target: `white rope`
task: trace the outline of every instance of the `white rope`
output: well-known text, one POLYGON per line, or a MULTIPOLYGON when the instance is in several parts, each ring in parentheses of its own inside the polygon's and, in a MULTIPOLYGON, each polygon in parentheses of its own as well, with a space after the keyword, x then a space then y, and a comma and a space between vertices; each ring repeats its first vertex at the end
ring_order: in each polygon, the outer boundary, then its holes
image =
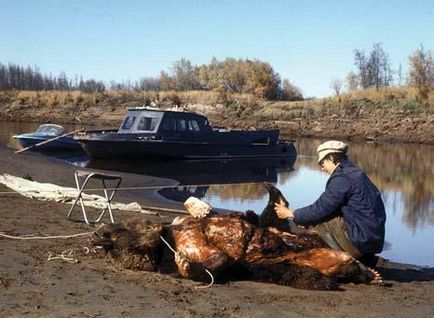
MULTIPOLYGON (((193 288, 198 289, 202 289, 211 287, 214 283, 215 280, 213 275, 208 269, 204 268, 205 272, 211 277, 211 281, 208 285, 204 286, 196 286, 193 288)), ((160 234, 160 239, 164 242, 175 255, 178 254, 179 254, 160 234)))
POLYGON ((49 236, 30 236, 33 234, 22 236, 16 236, 8 235, 3 232, 0 232, 0 237, 9 238, 9 239, 28 240, 34 240, 55 239, 67 239, 71 238, 87 236, 91 236, 94 232, 87 232, 69 235, 49 236))
MULTIPOLYGON (((223 186, 242 185, 257 184, 262 182, 250 182, 246 183, 241 183, 243 184, 238 183, 218 184, 198 184, 190 185, 192 184, 187 185, 181 184, 177 185, 165 186, 147 186, 131 187, 107 188, 105 189, 110 191, 115 190, 119 191, 134 190, 150 190, 171 188, 188 187, 194 187, 217 186, 223 186)), ((79 190, 75 189, 70 189, 46 190, 42 190, 38 189, 37 191, 41 193, 46 192, 58 192, 62 193, 71 192, 75 192, 79 190)), ((0 191, 0 195, 5 194, 16 194, 29 192, 33 192, 33 190, 24 190, 19 192, 15 191, 0 191)), ((86 188, 85 190, 88 192, 97 191, 101 191, 101 188, 86 188)))
POLYGON ((204 286, 195 286, 195 289, 203 289, 211 287, 214 283, 214 277, 211 272, 207 269, 205 269, 205 270, 210 277, 211 277, 211 281, 208 285, 204 286))
POLYGON ((174 254, 177 254, 176 250, 173 248, 172 247, 160 234, 160 239, 165 243, 174 254))
POLYGON ((47 260, 48 261, 59 259, 63 260, 70 263, 77 263, 80 261, 77 259, 72 257, 76 249, 67 249, 60 254, 55 256, 50 252, 49 253, 47 260), (68 253, 68 256, 65 256, 66 253, 68 253))
MULTIPOLYGON (((49 254, 47 260, 48 261, 59 259, 71 263, 77 263, 80 261, 76 258, 71 257, 80 249, 73 248, 72 249, 68 249, 62 252, 61 254, 55 255, 53 253, 49 252, 47 253, 49 254)), ((102 246, 97 246, 93 248, 90 248, 85 246, 83 248, 85 255, 89 254, 90 253, 96 253, 98 249, 102 249, 102 246)))

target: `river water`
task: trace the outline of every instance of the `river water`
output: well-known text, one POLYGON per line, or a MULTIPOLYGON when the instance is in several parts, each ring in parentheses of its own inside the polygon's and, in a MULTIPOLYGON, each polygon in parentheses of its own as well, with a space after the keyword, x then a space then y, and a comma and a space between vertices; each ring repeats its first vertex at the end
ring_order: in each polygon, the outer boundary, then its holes
MULTIPOLYGON (((64 158, 72 163, 91 168, 105 168, 173 179, 179 182, 177 187, 160 189, 160 194, 168 199, 182 201, 192 194, 218 208, 241 211, 250 210, 260 213, 266 205, 268 196, 262 182, 270 182, 276 185, 285 196, 294 209, 313 203, 324 189, 328 176, 320 170, 316 162, 315 148, 322 141, 313 139, 298 139, 295 144, 298 152, 298 159, 249 161, 241 160, 232 160, 220 162, 210 161, 145 161, 124 163, 101 161, 90 161, 87 157, 73 155, 64 158)), ((349 154, 351 160, 363 169, 381 191, 387 214, 385 251, 380 255, 394 261, 434 267, 434 218, 434 146, 396 143, 392 144, 361 143, 349 142, 350 149, 349 154)), ((0 124, 0 142, 7 143, 13 147, 17 146, 11 136, 18 133, 33 131, 39 126, 34 123, 4 123, 0 124)), ((76 128, 72 126, 66 126, 68 132, 76 128)))

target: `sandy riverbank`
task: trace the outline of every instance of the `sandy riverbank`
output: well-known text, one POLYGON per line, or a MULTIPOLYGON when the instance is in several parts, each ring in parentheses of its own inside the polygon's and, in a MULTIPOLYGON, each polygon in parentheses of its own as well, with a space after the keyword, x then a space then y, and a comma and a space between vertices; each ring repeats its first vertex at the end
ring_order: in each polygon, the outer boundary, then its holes
POLYGON ((180 107, 207 116, 212 126, 221 126, 233 129, 263 129, 276 128, 280 130, 280 138, 314 137, 319 138, 354 140, 365 140, 383 142, 401 142, 434 144, 434 109, 432 105, 421 106, 414 98, 414 93, 412 89, 390 88, 378 91, 367 90, 333 97, 295 102, 261 100, 250 95, 229 94, 224 98, 215 92, 144 92, 112 91, 88 94, 80 92, 52 91, 41 92, 23 91, 11 91, 0 93, 0 120, 13 122, 18 121, 87 124, 108 128, 117 128, 125 115, 127 108, 140 106, 146 103, 162 108, 180 107))
MULTIPOLYGON (((341 291, 325 292, 299 290, 282 286, 244 281, 233 282, 204 289, 195 289, 202 284, 177 277, 146 272, 137 272, 115 269, 102 252, 85 254, 83 247, 90 246, 86 238, 76 238, 64 240, 17 240, 0 238, 0 317, 7 317, 170 317, 262 317, 266 316, 345 317, 431 317, 434 310, 434 271, 415 271, 407 268, 393 270, 385 268, 380 269, 390 287, 344 284, 341 291), (56 255, 70 248, 76 249, 75 257, 80 262, 71 264, 61 260, 46 261, 50 252, 56 255)), ((36 201, 15 194, 0 194, 0 231, 12 235, 23 235, 37 233, 47 235, 68 235, 93 230, 81 223, 75 223, 65 220, 69 205, 36 201)), ((28 173, 35 180, 73 187, 74 167, 51 161, 44 157, 27 154, 15 155, 11 150, 1 146, 0 151, 0 172, 20 176, 28 173)), ((157 222, 168 222, 175 216, 163 213, 159 216, 141 215, 125 212, 115 214, 119 220, 132 216, 148 218, 157 222)), ((128 194, 122 194, 118 200, 128 200, 128 194)), ((150 204, 154 203, 151 196, 145 199, 150 204)), ((147 182, 154 185, 157 181, 151 178, 147 182)), ((2 186, 0 192, 9 191, 2 186)))

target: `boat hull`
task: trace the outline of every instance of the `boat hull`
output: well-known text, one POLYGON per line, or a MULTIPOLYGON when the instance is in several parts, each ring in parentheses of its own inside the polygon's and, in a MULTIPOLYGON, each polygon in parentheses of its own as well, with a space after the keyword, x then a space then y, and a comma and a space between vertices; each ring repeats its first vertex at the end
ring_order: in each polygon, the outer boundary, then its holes
POLYGON ((150 157, 164 157, 188 159, 216 159, 239 158, 267 158, 296 156, 296 149, 292 143, 280 142, 273 145, 269 145, 235 144, 230 144, 179 142, 161 141, 139 140, 79 140, 82 147, 87 154, 94 158, 116 158, 123 157, 127 158, 150 157))
MULTIPOLYGON (((61 138, 36 147, 33 149, 44 150, 48 150, 52 151, 57 150, 70 150, 77 151, 82 150, 81 146, 77 141, 70 137, 63 137, 61 138)), ((20 145, 24 148, 35 146, 37 144, 48 140, 54 137, 53 136, 47 137, 43 137, 21 136, 15 136, 20 145)))

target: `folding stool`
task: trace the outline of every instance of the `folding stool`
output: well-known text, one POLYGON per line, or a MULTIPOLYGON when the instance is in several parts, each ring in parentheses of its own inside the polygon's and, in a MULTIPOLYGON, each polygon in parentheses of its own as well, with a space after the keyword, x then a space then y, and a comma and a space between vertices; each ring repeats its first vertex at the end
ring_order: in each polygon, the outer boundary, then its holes
POLYGON ((71 215, 76 206, 79 201, 80 203, 85 223, 89 225, 94 226, 99 222, 100 222, 106 211, 108 210, 111 222, 114 223, 114 219, 112 211, 111 204, 113 198, 122 181, 122 177, 120 176, 93 172, 89 171, 85 171, 77 170, 74 175, 77 188, 79 192, 71 208, 68 213, 67 217, 69 220, 82 221, 82 220, 72 218, 71 215), (93 221, 89 221, 85 208, 83 200, 83 193, 88 183, 92 179, 101 180, 104 194, 106 201, 106 205, 101 213, 98 218, 93 221), (114 186, 111 188, 107 188, 107 182, 111 183, 109 182, 113 181, 114 186), (84 177, 84 181, 82 184, 81 182, 84 177), (110 196, 109 194, 109 190, 111 190, 110 196))

